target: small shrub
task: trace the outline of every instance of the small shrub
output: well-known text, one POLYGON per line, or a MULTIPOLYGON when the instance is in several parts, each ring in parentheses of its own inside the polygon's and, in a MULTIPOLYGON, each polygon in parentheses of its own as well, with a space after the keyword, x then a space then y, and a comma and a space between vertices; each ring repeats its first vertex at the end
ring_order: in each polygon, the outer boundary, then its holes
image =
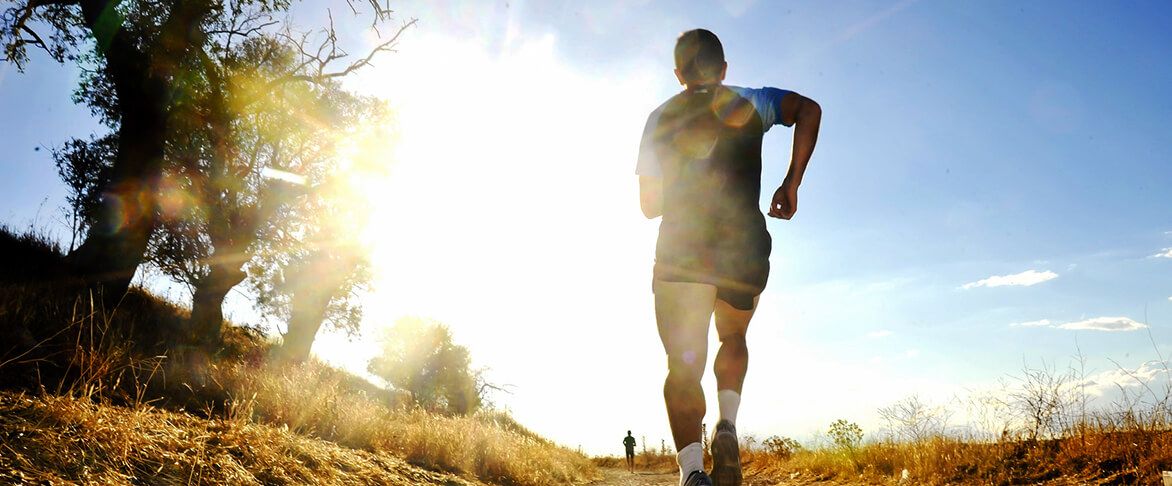
POLYGON ((794 439, 787 437, 781 437, 775 435, 766 439, 763 443, 766 453, 781 459, 788 459, 803 449, 799 442, 794 439))

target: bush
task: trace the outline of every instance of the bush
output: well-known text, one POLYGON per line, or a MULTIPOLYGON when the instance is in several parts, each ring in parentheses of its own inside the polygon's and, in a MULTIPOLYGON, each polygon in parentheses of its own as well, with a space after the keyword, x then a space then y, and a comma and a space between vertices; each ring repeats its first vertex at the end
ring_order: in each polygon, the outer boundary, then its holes
POLYGON ((781 459, 787 459, 803 449, 799 442, 789 437, 782 437, 774 435, 766 439, 763 443, 766 453, 781 459))

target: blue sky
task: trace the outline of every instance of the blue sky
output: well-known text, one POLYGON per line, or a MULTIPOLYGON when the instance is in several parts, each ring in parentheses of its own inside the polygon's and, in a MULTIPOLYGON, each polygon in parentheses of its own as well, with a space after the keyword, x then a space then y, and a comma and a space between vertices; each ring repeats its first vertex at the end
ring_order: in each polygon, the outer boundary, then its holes
MULTIPOLYGON (((1070 4, 1066 2, 761 2, 526 2, 396 2, 398 15, 420 19, 398 52, 351 82, 354 88, 381 96, 402 108, 403 139, 385 201, 385 235, 410 232, 415 242, 379 237, 386 272, 370 310, 372 329, 405 314, 444 320, 499 381, 516 385, 514 394, 497 397, 526 423, 564 443, 603 453, 629 428, 641 429, 651 442, 667 435, 659 392, 663 363, 650 312, 649 276, 656 223, 641 220, 634 188, 634 159, 644 116, 679 88, 671 73, 671 47, 678 32, 701 25, 716 32, 725 44, 729 84, 790 88, 817 100, 825 111, 819 144, 799 195, 799 211, 793 222, 771 221, 774 270, 749 336, 753 356, 741 418, 744 432, 808 437, 841 416, 875 429, 874 409, 914 392, 938 401, 989 387, 1027 363, 1067 363, 1080 348, 1092 374, 1141 367, 1172 345, 1172 257, 1157 257, 1172 246, 1172 65, 1172 7, 1160 2, 1070 4), (1049 277, 1031 285, 974 285, 984 279, 1033 272, 1049 277), (457 200, 470 198, 486 209, 484 218, 462 213, 457 200), (522 134, 538 129, 546 142, 522 149, 522 134), (1109 321, 1139 328, 1125 333, 1093 330, 1109 321), (433 99, 429 113, 412 102, 433 99)), ((12 226, 52 226, 52 211, 64 201, 46 147, 91 132, 97 125, 86 110, 69 103, 77 72, 36 56, 25 74, 0 66, 0 144, 7 148, 0 188, 0 217, 12 226)), ((777 126, 765 139, 764 197, 783 178, 793 132, 777 126)), ((323 4, 299 4, 296 19, 321 18, 323 4)), ((360 368, 323 347, 322 357, 360 368)), ((355 21, 351 41, 370 42, 355 21)))

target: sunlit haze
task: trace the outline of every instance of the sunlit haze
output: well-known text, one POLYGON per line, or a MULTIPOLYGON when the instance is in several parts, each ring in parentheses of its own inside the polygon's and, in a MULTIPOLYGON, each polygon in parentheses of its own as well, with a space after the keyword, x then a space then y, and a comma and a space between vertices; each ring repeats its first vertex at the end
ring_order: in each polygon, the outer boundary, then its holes
MULTIPOLYGON (((320 335, 313 352, 324 360, 364 374, 381 329, 412 315, 445 322, 490 382, 507 389, 489 398, 539 434, 589 453, 616 454, 627 429, 654 448, 671 443, 661 392, 666 362, 653 317, 651 275, 658 222, 640 214, 635 160, 646 115, 680 88, 672 73, 671 47, 679 31, 703 26, 721 35, 729 61, 727 84, 795 90, 823 106, 822 133, 791 221, 769 220, 774 245, 770 280, 748 334, 751 357, 738 424, 743 435, 813 438, 835 419, 847 418, 871 433, 882 426, 875 410, 915 393, 939 405, 1002 389, 1024 365, 1065 367, 1081 351, 1091 394, 1104 396, 1168 377, 1162 360, 1172 349, 1172 170, 1170 9, 1160 3, 1144 14, 1091 5, 1072 13, 1064 2, 784 2, 741 0, 681 4, 655 1, 511 2, 391 2, 398 17, 419 19, 395 50, 345 82, 347 87, 386 100, 393 112, 383 174, 355 184, 375 209, 361 240, 371 249, 375 278, 364 299, 364 332, 354 340, 336 332, 320 335)), ((0 66, 0 110, 30 115, 2 117, 0 143, 18 154, 0 188, 8 222, 46 226, 63 193, 46 151, 32 149, 88 133, 97 124, 85 109, 66 102, 77 72, 40 59, 24 75, 0 66), (58 103, 33 109, 21 101, 36 90, 52 93, 58 103)), ((793 131, 778 125, 765 136, 762 193, 768 198, 786 173, 793 131)), ((240 320, 254 315, 245 297, 235 295, 227 312, 240 320)), ((307 2, 294 10, 308 19, 324 16, 325 2, 307 2)), ((716 420, 714 380, 705 378, 710 427, 716 420)), ((716 347, 715 332, 710 333, 709 370, 716 347)), ((377 43, 372 34, 353 41, 377 43)))

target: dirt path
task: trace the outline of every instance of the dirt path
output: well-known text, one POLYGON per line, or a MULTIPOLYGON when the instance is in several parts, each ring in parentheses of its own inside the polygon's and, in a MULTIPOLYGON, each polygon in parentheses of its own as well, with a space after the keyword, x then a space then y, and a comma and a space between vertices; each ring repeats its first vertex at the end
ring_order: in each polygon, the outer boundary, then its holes
MULTIPOLYGON (((589 484, 594 486, 678 486, 678 478, 676 473, 663 473, 639 472, 632 474, 623 469, 617 469, 603 468, 604 479, 589 484)), ((747 479, 742 486, 756 486, 773 485, 800 484, 782 482, 747 479)))
POLYGON ((633 474, 624 469, 613 469, 607 468, 602 470, 604 474, 604 479, 589 484, 593 486, 678 486, 678 478, 676 473, 656 473, 643 471, 639 471, 633 474))

